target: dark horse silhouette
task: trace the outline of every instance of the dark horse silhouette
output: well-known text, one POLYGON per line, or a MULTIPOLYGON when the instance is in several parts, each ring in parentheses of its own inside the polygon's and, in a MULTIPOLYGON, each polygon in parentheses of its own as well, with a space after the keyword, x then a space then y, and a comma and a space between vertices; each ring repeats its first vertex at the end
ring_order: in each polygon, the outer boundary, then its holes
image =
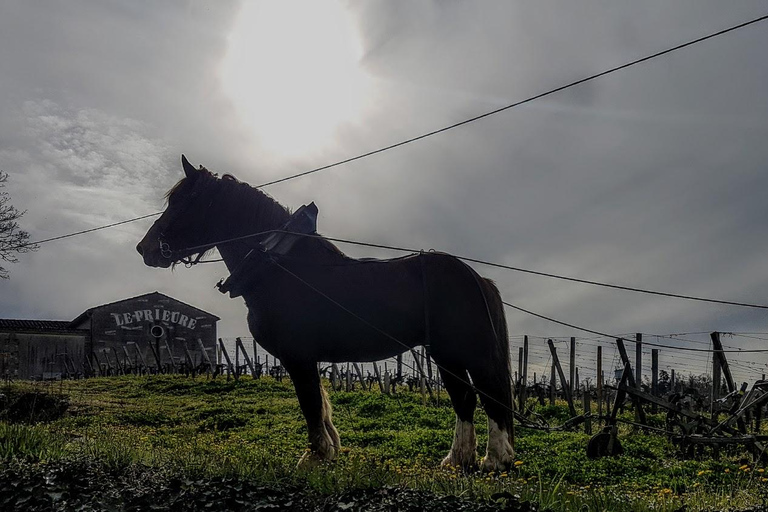
POLYGON ((467 468, 476 465, 476 441, 473 420, 478 393, 488 416, 489 437, 483 470, 501 470, 513 463, 513 402, 506 321, 499 292, 494 284, 452 255, 432 252, 415 254, 390 260, 354 259, 343 254, 333 243, 320 236, 298 238, 288 253, 276 258, 261 250, 258 238, 249 235, 282 228, 291 218, 289 211, 264 193, 228 175, 219 178, 201 166, 197 170, 182 156, 185 177, 167 193, 167 208, 136 247, 146 265, 167 268, 181 261, 189 262, 216 246, 231 274, 249 277, 241 293, 248 308, 248 325, 255 339, 270 353, 280 359, 292 379, 308 427, 310 450, 299 463, 334 459, 340 448, 340 439, 331 417, 331 405, 318 377, 317 362, 372 361, 393 356, 417 345, 428 345, 440 372, 458 418, 452 446, 443 463, 467 468))

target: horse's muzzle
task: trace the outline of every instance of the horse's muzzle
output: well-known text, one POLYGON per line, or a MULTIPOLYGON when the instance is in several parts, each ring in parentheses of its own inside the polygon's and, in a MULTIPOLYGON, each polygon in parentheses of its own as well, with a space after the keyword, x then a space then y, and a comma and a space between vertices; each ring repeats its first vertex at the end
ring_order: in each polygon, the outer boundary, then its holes
POLYGON ((142 256, 145 265, 152 267, 167 268, 171 266, 172 261, 162 255, 159 246, 156 244, 150 244, 146 243, 146 240, 142 240, 136 247, 137 252, 142 256))

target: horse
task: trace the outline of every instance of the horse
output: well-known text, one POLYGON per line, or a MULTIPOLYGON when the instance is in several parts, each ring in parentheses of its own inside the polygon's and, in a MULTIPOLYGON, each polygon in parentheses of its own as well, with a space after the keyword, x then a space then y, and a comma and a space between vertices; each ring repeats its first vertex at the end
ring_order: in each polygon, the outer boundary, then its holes
POLYGON ((507 328, 501 296, 495 284, 452 255, 439 252, 422 252, 387 260, 350 258, 323 235, 300 236, 287 253, 274 257, 258 243, 265 233, 279 232, 291 219, 291 212, 265 193, 229 175, 217 176, 202 166, 196 168, 182 155, 183 178, 166 193, 167 207, 136 247, 146 266, 168 268, 181 262, 194 263, 215 247, 232 275, 249 277, 239 282, 248 311, 247 322, 252 335, 266 351, 281 360, 293 383, 308 431, 309 449, 299 461, 299 466, 334 460, 341 449, 340 437, 332 421, 332 409, 318 372, 317 362, 370 362, 394 356, 418 345, 427 346, 440 372, 457 418, 452 445, 442 464, 468 469, 478 467, 474 417, 478 394, 488 417, 488 444, 480 469, 487 471, 505 471, 514 461, 514 410, 507 328))

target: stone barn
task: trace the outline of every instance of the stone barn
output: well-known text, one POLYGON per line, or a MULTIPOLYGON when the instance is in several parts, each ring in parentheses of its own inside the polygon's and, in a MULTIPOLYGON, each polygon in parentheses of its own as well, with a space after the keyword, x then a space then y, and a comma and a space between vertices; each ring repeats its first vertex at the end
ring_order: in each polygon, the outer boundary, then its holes
POLYGON ((210 360, 216 363, 216 341, 218 317, 195 307, 158 292, 142 295, 90 308, 71 321, 14 320, 0 319, 0 375, 25 379, 41 379, 56 378, 66 375, 107 375, 111 374, 179 371, 184 368, 196 367, 210 360))

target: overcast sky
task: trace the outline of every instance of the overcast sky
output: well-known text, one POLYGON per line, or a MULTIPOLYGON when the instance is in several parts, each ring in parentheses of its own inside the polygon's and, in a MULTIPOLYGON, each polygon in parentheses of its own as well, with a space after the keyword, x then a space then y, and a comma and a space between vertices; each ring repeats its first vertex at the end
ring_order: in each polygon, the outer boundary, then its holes
MULTIPOLYGON (((164 192, 181 177, 179 157, 184 152, 193 163, 258 184, 344 159, 489 111, 623 63, 768 13, 766 1, 717 1, 363 2, 43 1, 5 0, 0 7, 0 168, 10 174, 8 189, 17 208, 28 210, 21 223, 35 241, 162 210, 164 192)), ((320 209, 319 230, 331 236, 448 252, 551 273, 670 292, 768 305, 768 22, 762 22, 439 135, 353 163, 266 188, 279 202, 293 208, 314 200, 320 209)), ((12 279, 0 282, 0 318, 72 319, 89 307, 156 290, 221 316, 219 336, 248 336, 243 302, 220 295, 212 286, 227 273, 223 264, 171 271, 145 267, 134 247, 152 223, 151 219, 47 244, 9 267, 12 279)), ((766 310, 714 305, 611 290, 473 265, 480 273, 497 281, 505 300, 544 315, 609 334, 645 333, 647 340, 672 345, 680 342, 649 335, 698 332, 682 338, 707 342, 709 330, 753 333, 724 340, 736 348, 767 348, 766 310)), ((510 336, 595 337, 588 334, 508 310, 510 336)), ((707 354, 662 351, 662 366, 706 370, 707 354)), ((745 380, 767 370, 768 354, 750 354, 737 369, 745 380)), ((352 255, 387 257, 397 254, 343 246, 352 255)), ((595 341, 583 339, 580 352, 593 354, 595 341)), ((534 353, 546 359, 544 342, 536 338, 534 353)))

